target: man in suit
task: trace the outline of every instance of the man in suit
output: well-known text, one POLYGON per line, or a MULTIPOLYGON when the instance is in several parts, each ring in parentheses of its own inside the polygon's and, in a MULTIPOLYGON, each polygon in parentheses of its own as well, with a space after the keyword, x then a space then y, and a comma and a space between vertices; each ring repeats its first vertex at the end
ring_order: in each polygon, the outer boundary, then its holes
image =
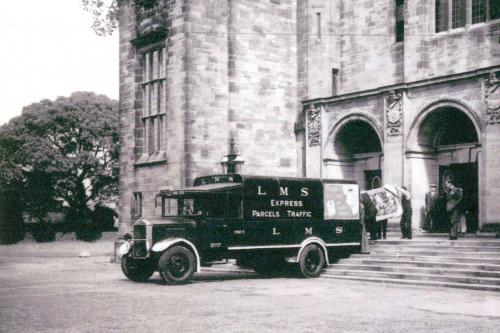
POLYGON ((437 186, 434 184, 430 184, 429 192, 427 192, 425 196, 426 218, 426 227, 428 232, 432 232, 437 227, 438 221, 438 199, 437 186))
POLYGON ((450 226, 449 240, 456 240, 460 224, 460 219, 461 207, 463 196, 463 190, 455 186, 451 178, 447 178, 444 183, 444 186, 447 194, 446 209, 449 215, 450 222, 451 228, 450 226))
POLYGON ((411 199, 411 195, 405 186, 401 188, 397 188, 400 193, 401 206, 403 211, 401 219, 400 224, 402 235, 402 239, 412 239, 412 214, 411 199))
POLYGON ((379 238, 376 219, 377 209, 366 192, 361 192, 361 203, 363 204, 364 212, 364 222, 366 227, 370 233, 370 239, 375 240, 379 238))

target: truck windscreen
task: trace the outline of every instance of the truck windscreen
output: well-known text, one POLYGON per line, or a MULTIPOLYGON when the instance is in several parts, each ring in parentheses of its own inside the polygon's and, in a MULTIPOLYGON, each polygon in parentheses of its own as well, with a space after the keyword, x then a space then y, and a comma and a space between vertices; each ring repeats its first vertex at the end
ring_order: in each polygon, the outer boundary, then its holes
POLYGON ((238 218, 241 214, 241 195, 237 195, 233 193, 230 194, 222 192, 223 193, 212 193, 201 196, 197 196, 193 198, 184 196, 164 198, 162 200, 162 216, 201 216, 211 218, 238 218))

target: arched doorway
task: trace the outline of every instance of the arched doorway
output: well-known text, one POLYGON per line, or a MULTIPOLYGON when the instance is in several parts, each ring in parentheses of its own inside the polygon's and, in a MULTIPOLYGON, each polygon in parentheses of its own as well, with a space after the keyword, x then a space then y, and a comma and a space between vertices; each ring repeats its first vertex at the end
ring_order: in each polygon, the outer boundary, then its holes
POLYGON ((357 180, 362 189, 370 189, 380 187, 382 183, 382 146, 380 138, 380 133, 367 116, 353 115, 337 124, 330 133, 328 143, 329 147, 325 151, 327 152, 324 160, 327 178, 345 178, 357 180))
POLYGON ((480 134, 479 123, 471 112, 461 104, 453 103, 441 103, 428 108, 417 119, 409 137, 409 146, 407 152, 410 164, 411 182, 414 199, 413 205, 420 209, 420 216, 419 227, 426 227, 425 222, 425 194, 428 190, 430 184, 435 184, 439 187, 440 200, 438 204, 442 212, 441 217, 434 229, 438 231, 447 232, 449 227, 445 211, 445 197, 443 191, 443 177, 449 173, 454 178, 456 185, 464 189, 464 206, 466 213, 467 232, 475 232, 478 228, 479 206, 478 195, 479 191, 478 174, 478 165, 480 149, 480 134))

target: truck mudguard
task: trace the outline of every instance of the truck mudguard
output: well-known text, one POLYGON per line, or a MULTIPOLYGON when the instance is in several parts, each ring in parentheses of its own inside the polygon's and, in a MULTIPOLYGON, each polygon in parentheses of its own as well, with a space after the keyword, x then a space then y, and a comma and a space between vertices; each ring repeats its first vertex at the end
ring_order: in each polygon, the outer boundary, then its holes
POLYGON ((305 239, 301 244, 301 246, 298 252, 296 260, 298 261, 305 247, 310 244, 318 244, 321 248, 323 251, 325 256, 326 264, 329 265, 328 254, 327 248, 325 242, 321 239, 317 237, 312 237, 305 239))
POLYGON ((194 244, 191 242, 183 238, 169 238, 158 242, 153 245, 151 250, 154 252, 162 252, 174 245, 179 244, 185 244, 191 250, 192 250, 196 258, 196 272, 199 273, 201 269, 200 257, 198 252, 194 244))

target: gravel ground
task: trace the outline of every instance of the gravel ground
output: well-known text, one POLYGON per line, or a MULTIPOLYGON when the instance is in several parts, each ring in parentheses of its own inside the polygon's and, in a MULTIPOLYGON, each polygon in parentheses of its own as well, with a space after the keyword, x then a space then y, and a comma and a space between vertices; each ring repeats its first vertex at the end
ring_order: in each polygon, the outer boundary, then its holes
POLYGON ((326 279, 262 278, 253 273, 230 272, 231 266, 204 270, 191 284, 182 286, 165 286, 156 273, 148 283, 135 283, 127 280, 120 271, 119 265, 110 262, 112 240, 102 240, 92 243, 73 241, 44 244, 26 243, 0 247, 0 332, 137 332, 141 331, 178 332, 385 332, 500 332, 500 293, 454 289, 379 284, 326 279), (90 257, 78 258, 80 251, 90 251, 90 257))

